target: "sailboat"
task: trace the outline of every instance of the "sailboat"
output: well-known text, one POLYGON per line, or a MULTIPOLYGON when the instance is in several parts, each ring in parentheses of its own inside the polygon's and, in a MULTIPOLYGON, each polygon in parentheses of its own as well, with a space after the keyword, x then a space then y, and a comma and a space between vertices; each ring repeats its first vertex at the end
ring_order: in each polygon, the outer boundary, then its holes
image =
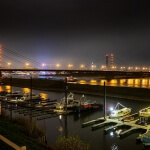
POLYGON ((131 108, 126 107, 118 102, 115 108, 111 113, 109 116, 109 118, 113 118, 122 117, 127 115, 130 114, 131 110, 131 108))

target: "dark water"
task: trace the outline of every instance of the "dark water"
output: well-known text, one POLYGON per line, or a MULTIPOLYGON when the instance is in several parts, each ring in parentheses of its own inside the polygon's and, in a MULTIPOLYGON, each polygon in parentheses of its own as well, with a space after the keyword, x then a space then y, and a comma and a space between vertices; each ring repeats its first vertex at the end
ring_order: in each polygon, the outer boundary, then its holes
MULTIPOLYGON (((96 119, 103 116, 103 110, 98 110, 100 111, 72 114, 68 114, 67 119, 67 129, 68 133, 72 133, 80 136, 80 138, 84 141, 88 142, 91 146, 91 150, 137 150, 150 149, 149 147, 145 148, 142 144, 137 144, 136 142, 136 138, 140 133, 135 132, 126 137, 122 139, 120 139, 115 131, 105 134, 104 133, 105 126, 96 130, 92 131, 90 126, 83 128, 81 126, 82 123, 94 119, 96 119)), ((52 118, 42 120, 38 121, 39 126, 45 129, 47 136, 47 140, 49 145, 52 145, 55 141, 57 139, 58 135, 64 133, 65 129, 65 120, 63 115, 60 115, 60 116, 52 118)), ((116 107, 115 106, 117 102, 119 102, 124 105, 132 108, 132 113, 138 112, 141 109, 149 106, 150 104, 149 102, 134 101, 130 100, 122 99, 111 98, 107 98, 107 109, 108 111, 110 106, 116 107)), ((34 93, 40 93, 44 95, 46 97, 52 99, 56 99, 60 100, 64 95, 64 93, 43 91, 33 90, 34 93)), ((87 99, 95 100, 99 103, 103 103, 103 97, 96 96, 86 95, 87 99)), ((18 90, 23 91, 29 89, 22 89, 15 87, 13 87, 13 91, 17 91, 18 90)), ((80 98, 81 95, 75 94, 75 98, 80 98)), ((18 115, 15 113, 13 113, 13 116, 18 115)), ((1 87, 1 90, 2 89, 6 88, 6 87, 1 87)), ((9 89, 9 87, 8 86, 7 89, 9 89)), ((109 111, 106 112, 109 113, 109 111)))
MULTIPOLYGON (((113 86, 126 87, 143 88, 150 88, 150 79, 149 77, 145 78, 139 78, 123 79, 113 79, 107 80, 101 79, 98 77, 77 77, 77 82, 71 82, 74 84, 84 84, 95 85, 99 85, 103 86, 105 80, 106 86, 113 86)), ((34 78, 38 78, 50 80, 65 80, 65 77, 63 76, 59 76, 59 77, 51 75, 47 76, 40 76, 37 74, 32 74, 33 79, 34 78)), ((26 79, 27 77, 29 80, 30 76, 31 75, 12 75, 13 78, 22 78, 26 79)))

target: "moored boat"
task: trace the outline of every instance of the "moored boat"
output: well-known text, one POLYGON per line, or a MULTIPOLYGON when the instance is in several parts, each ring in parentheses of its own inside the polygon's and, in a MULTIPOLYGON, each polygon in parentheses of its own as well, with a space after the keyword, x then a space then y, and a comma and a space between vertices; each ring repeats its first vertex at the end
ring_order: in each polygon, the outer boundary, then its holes
POLYGON ((109 116, 111 118, 116 118, 125 116, 129 114, 130 114, 131 110, 131 108, 126 107, 123 105, 119 103, 118 102, 114 110, 112 111, 111 112, 109 116), (121 108, 120 109, 120 107, 121 107, 121 108))
POLYGON ((77 78, 75 78, 72 76, 68 77, 67 78, 67 82, 76 82, 77 80, 77 78))
POLYGON ((27 92, 22 95, 24 96, 20 98, 23 100, 41 100, 42 99, 40 94, 31 93, 33 94, 29 93, 31 92, 27 92))
POLYGON ((141 141, 145 146, 150 145, 150 130, 146 130, 148 131, 141 136, 141 141))
POLYGON ((132 116, 126 116, 124 117, 123 117, 122 121, 129 122, 134 120, 134 117, 132 116))
POLYGON ((142 117, 150 117, 150 107, 146 107, 148 108, 141 109, 139 112, 139 116, 142 117))
POLYGON ((21 91, 16 91, 14 92, 5 94, 7 95, 0 97, 3 98, 5 100, 14 99, 18 99, 22 97, 24 95, 19 92, 21 91))
POLYGON ((60 111, 58 110, 62 111, 63 108, 64 110, 66 105, 67 109, 68 110, 74 110, 76 112, 85 110, 89 110, 98 109, 102 107, 104 105, 100 104, 97 104, 96 101, 88 100, 86 98, 84 94, 82 95, 80 99, 76 99, 74 98, 74 94, 70 92, 67 97, 68 98, 63 97, 65 98, 61 99, 61 101, 56 103, 55 105, 56 107, 56 111, 60 111), (66 101, 67 99, 67 103, 66 101))
POLYGON ((19 102, 23 102, 33 100, 42 100, 41 96, 39 95, 41 94, 35 94, 33 93, 31 94, 27 92, 28 93, 25 93, 19 97, 13 95, 14 97, 15 98, 12 97, 8 99, 7 97, 4 99, 10 102, 17 102, 15 103, 19 102))
POLYGON ((84 110, 97 109, 101 107, 99 106, 103 106, 101 104, 97 104, 96 101, 88 100, 87 100, 85 95, 83 94, 80 100, 80 110, 84 110))
POLYGON ((76 100, 74 97, 74 94, 70 92, 67 97, 68 98, 63 97, 60 102, 58 102, 55 104, 56 108, 56 109, 65 108, 66 103, 67 105, 67 109, 74 109, 79 106, 80 106, 80 100, 76 100), (67 103, 66 101, 67 99, 67 103))

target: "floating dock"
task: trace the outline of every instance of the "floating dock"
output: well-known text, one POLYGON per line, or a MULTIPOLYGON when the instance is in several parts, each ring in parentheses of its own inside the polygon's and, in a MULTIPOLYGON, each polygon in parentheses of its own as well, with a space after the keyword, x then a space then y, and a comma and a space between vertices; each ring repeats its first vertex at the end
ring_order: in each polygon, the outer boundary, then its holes
POLYGON ((109 124, 113 125, 117 124, 117 123, 109 121, 110 120, 105 120, 104 122, 97 124, 96 124, 92 126, 92 130, 93 130, 97 129, 106 125, 110 125, 109 124))
POLYGON ((93 120, 83 123, 82 122, 82 127, 85 127, 96 123, 105 121, 105 119, 103 118, 98 118, 94 120, 93 120))
MULTIPOLYGON (((89 125, 93 125, 91 126, 91 130, 95 130, 104 126, 112 125, 109 127, 104 129, 104 133, 106 133, 112 130, 116 130, 118 128, 127 128, 127 129, 119 133, 119 136, 120 138, 125 136, 134 131, 139 130, 146 132, 146 131, 150 129, 150 125, 141 125, 136 123, 140 120, 138 119, 131 120, 125 121, 124 122, 123 118, 120 118, 110 119, 107 115, 107 118, 106 116, 104 120, 104 117, 103 117, 93 120, 82 123, 82 127, 85 127, 89 125), (100 123, 96 122, 99 121, 100 123)), ((136 113, 134 114, 133 114, 127 117, 133 116, 137 116, 137 113, 136 113)))
POLYGON ((105 129, 104 128, 105 133, 106 133, 111 130, 116 130, 116 129, 121 127, 125 125, 123 124, 119 124, 112 126, 105 129))

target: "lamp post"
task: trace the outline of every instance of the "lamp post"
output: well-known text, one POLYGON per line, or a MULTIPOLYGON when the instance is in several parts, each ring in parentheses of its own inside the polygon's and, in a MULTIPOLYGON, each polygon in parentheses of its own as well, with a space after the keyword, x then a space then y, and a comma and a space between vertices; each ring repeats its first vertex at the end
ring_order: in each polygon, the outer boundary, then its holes
POLYGON ((29 63, 27 63, 25 64, 26 68, 27 69, 29 65, 29 63))
POLYGON ((42 69, 44 69, 46 65, 45 63, 42 63, 42 69))
POLYGON ((70 63, 68 66, 68 69, 72 69, 73 67, 72 63, 71 65, 70 63))
POLYGON ((6 64, 8 65, 8 69, 10 69, 11 63, 9 62, 6 64))
POLYGON ((60 64, 56 64, 56 69, 59 69, 61 65, 60 64))
POLYGON ((85 68, 85 65, 81 64, 80 67, 81 70, 85 68))

